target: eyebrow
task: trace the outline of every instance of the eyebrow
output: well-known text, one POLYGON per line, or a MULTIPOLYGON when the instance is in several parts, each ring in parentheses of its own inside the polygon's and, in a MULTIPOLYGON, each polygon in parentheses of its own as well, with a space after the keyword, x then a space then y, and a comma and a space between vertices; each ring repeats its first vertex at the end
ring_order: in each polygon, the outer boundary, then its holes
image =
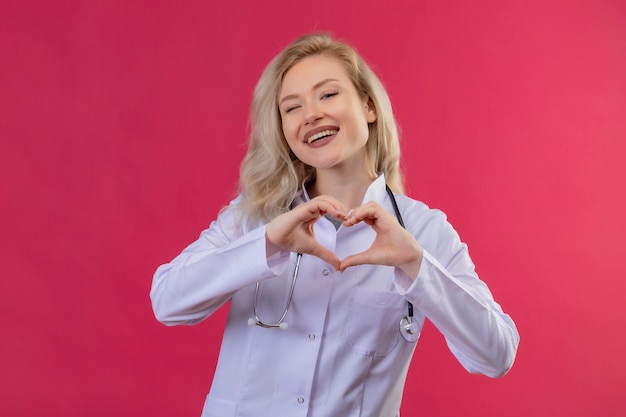
MULTIPOLYGON (((322 80, 314 85, 311 90, 315 90, 324 85, 330 82, 339 81, 339 80, 332 78, 329 78, 322 80)), ((279 102, 279 106, 285 101, 291 99, 297 98, 299 96, 296 94, 292 94, 282 98, 279 102)))

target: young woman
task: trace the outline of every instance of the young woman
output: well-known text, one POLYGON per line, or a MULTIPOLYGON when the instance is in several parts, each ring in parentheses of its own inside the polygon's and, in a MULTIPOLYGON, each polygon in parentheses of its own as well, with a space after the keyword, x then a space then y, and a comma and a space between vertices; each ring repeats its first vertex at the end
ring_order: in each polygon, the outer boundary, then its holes
POLYGON ((199 323, 230 300, 229 316, 211 389, 202 416, 337 416, 398 416, 406 373, 426 316, 443 333, 453 354, 468 371, 495 377, 505 374, 513 363, 519 338, 515 325, 494 300, 486 285, 477 276, 467 250, 443 213, 404 196, 400 172, 398 135, 388 96, 376 76, 352 48, 324 34, 312 34, 296 40, 270 62, 255 89, 251 115, 252 129, 248 152, 241 166, 241 193, 196 240, 171 262, 159 267, 154 276, 151 297, 156 318, 167 325, 199 323))

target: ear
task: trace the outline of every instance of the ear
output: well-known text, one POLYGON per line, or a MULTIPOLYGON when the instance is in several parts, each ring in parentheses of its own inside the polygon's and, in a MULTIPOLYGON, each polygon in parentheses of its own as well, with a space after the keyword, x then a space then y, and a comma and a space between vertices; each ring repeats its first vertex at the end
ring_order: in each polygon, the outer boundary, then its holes
POLYGON ((377 115, 375 106, 372 100, 368 97, 365 101, 364 103, 364 107, 366 112, 366 118, 368 123, 372 123, 377 120, 377 115))

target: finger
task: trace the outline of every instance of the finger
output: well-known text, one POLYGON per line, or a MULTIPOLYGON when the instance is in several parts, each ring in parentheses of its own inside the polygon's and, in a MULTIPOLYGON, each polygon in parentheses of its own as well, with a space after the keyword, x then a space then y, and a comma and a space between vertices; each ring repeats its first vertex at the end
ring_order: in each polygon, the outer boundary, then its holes
POLYGON ((355 254, 351 255, 341 260, 340 266, 338 270, 343 273, 347 268, 354 266, 366 264, 370 264, 372 263, 371 259, 367 253, 368 252, 362 252, 355 254))
POLYGON ((325 214, 329 214, 334 217, 341 219, 345 219, 347 216, 347 212, 343 204, 334 198, 329 196, 319 196, 310 201, 309 203, 312 207, 311 206, 312 215, 315 211, 314 212, 312 208, 313 206, 318 214, 324 215, 325 214))
POLYGON ((345 221, 344 220, 344 225, 348 227, 363 221, 370 225, 374 224, 381 215, 381 210, 379 206, 378 207, 372 204, 368 204, 358 208, 350 212, 345 221))

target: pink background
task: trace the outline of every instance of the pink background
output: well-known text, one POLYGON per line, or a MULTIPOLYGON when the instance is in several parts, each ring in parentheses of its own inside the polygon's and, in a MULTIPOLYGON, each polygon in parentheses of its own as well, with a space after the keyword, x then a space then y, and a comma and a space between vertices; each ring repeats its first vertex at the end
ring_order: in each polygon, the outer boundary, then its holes
POLYGON ((432 325, 426 327, 414 359, 406 387, 403 416, 622 416, 626 407, 626 236, 626 4, 620 0, 331 1, 300 2, 270 1, 0 1, 0 319, 0 416, 199 416, 217 358, 226 309, 196 327, 165 328, 153 319, 148 295, 153 271, 197 237, 235 193, 239 163, 245 151, 248 109, 253 87, 267 61, 298 34, 325 29, 352 43, 381 76, 391 96, 403 134, 403 163, 410 195, 445 211, 470 248, 479 273, 518 326, 522 338, 515 367, 498 381, 466 373, 454 359, 432 325))

